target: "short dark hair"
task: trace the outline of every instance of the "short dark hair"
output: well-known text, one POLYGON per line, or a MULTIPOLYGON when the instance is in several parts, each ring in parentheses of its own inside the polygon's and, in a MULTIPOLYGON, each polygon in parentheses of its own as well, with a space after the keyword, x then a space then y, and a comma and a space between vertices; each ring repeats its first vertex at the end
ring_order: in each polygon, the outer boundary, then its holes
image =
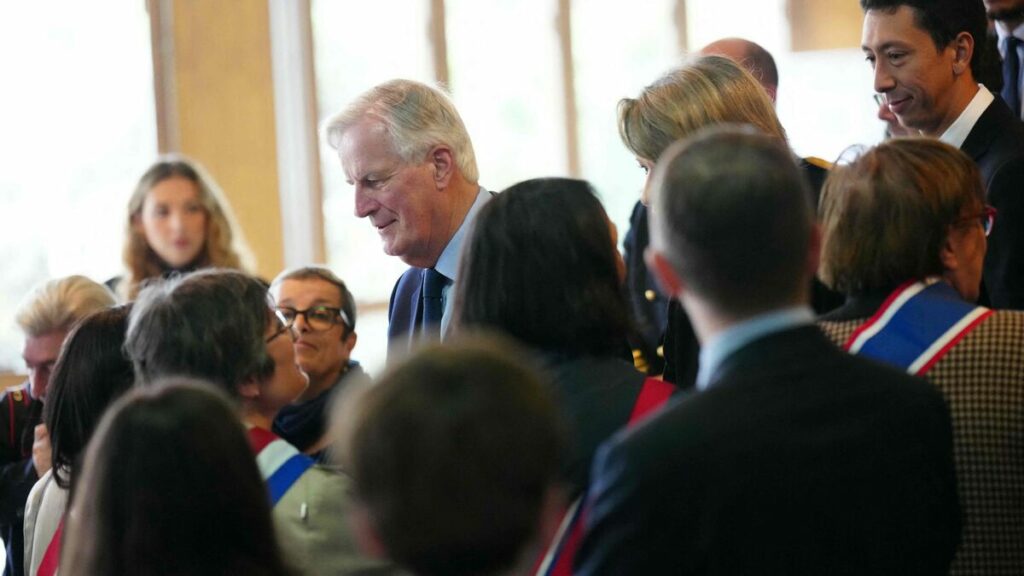
POLYGON ((707 129, 669 148, 656 166, 650 221, 654 245, 670 262, 690 291, 721 310, 739 314, 751 314, 790 303, 811 281, 806 268, 813 218, 808 185, 785 144, 750 127, 739 127, 734 125, 707 129))
POLYGON ((150 286, 141 291, 131 314, 126 343, 126 350, 134 365, 139 382, 144 385, 166 376, 190 376, 215 383, 232 397, 238 397, 237 386, 250 378, 266 378, 273 372, 274 363, 267 353, 264 337, 270 318, 271 303, 265 283, 243 272, 221 269, 206 269, 150 286))
POLYGON ((624 348, 629 327, 628 311, 606 213, 588 182, 565 178, 544 178, 521 182, 500 193, 481 209, 464 249, 456 290, 455 323, 460 328, 472 327, 502 331, 537 349, 574 356, 615 354, 624 348))
POLYGON ((123 351, 130 304, 95 312, 83 319, 67 337, 51 378, 44 409, 44 418, 50 437, 54 481, 62 488, 69 489, 79 472, 79 459, 105 409, 117 398, 131 388, 134 378, 133 366, 123 351))
POLYGON ((517 359, 515 345, 477 337, 472 344, 456 341, 424 348, 383 376, 357 406, 348 447, 356 504, 365 508, 391 559, 421 576, 454 576, 491 574, 506 570, 520 560, 531 539, 537 537, 546 497, 557 481, 561 437, 548 387, 534 370, 517 359))
POLYGON ((905 5, 913 10, 915 23, 922 30, 929 34, 938 51, 944 49, 961 32, 968 32, 974 40, 974 50, 970 64, 973 76, 977 79, 982 76, 984 55, 987 49, 987 20, 983 0, 859 0, 863 11, 875 10, 892 13, 905 5))
POLYGON ((62 565, 73 566, 76 574, 193 574, 198 575, 247 574, 273 576, 287 574, 274 535, 267 492, 239 420, 224 396, 208 384, 174 378, 149 388, 130 391, 109 409, 88 446, 81 481, 73 496, 64 543, 62 565))
POLYGON ((344 281, 335 274, 328 267, 315 265, 291 269, 283 271, 271 282, 270 289, 272 290, 286 280, 321 280, 331 284, 338 289, 341 309, 349 320, 346 333, 354 332, 356 325, 356 307, 354 298, 344 281))

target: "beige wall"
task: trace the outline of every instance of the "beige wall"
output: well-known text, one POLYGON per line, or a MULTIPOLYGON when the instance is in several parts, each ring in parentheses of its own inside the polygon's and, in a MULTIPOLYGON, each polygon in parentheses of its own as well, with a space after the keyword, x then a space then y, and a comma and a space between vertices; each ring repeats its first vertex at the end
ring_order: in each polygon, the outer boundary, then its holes
POLYGON ((861 25, 863 19, 859 4, 856 0, 788 0, 787 9, 791 27, 792 51, 823 50, 845 48, 855 48, 860 46, 861 25))
POLYGON ((161 152, 180 152, 195 158, 206 167, 222 187, 257 258, 257 273, 268 280, 283 268, 282 227, 279 204, 268 7, 267 0, 151 0, 159 134, 161 152))

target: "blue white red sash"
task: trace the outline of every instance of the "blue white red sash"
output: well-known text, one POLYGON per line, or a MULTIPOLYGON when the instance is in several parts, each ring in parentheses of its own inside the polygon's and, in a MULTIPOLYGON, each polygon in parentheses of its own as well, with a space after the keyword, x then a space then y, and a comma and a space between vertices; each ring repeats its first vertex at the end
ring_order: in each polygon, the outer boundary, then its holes
POLYGON ((937 278, 930 278, 923 281, 910 282, 899 287, 889 296, 872 318, 859 327, 851 336, 845 345, 845 349, 854 354, 863 355, 898 367, 913 375, 923 375, 968 333, 993 314, 992 310, 963 301, 953 287, 937 278))
POLYGON ((257 427, 251 427, 248 432, 250 444, 256 456, 256 460, 262 476, 267 484, 272 506, 277 504, 284 495, 309 468, 313 466, 314 462, 312 458, 299 452, 296 448, 271 432, 257 427))
POLYGON ((60 555, 62 543, 62 536, 64 521, 63 516, 58 524, 56 529, 49 542, 43 556, 37 571, 37 576, 54 576, 57 572, 59 567, 60 555))
MULTIPOLYGON (((582 496, 575 500, 565 512, 557 532, 533 571, 534 576, 569 576, 572 572, 572 563, 582 541, 584 524, 582 496)), ((665 404, 676 390, 674 385, 655 378, 646 378, 632 409, 627 425, 629 427, 641 422, 665 404)))

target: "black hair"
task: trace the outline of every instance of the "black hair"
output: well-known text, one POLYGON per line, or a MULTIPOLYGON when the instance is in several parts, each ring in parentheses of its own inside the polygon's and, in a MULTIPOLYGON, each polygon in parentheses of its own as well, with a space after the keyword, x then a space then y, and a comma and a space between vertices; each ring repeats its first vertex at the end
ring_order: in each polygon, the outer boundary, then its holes
POLYGON ((460 329, 473 327, 501 331, 536 349, 569 356, 618 354, 623 348, 630 326, 624 288, 619 275, 618 255, 612 241, 608 218, 589 183, 567 178, 545 178, 524 181, 500 193, 481 209, 466 243, 456 286, 455 323, 460 329))
POLYGON ((860 0, 862 11, 874 10, 893 13, 902 6, 907 6, 913 10, 916 25, 930 35, 937 50, 943 50, 961 32, 968 32, 974 40, 974 49, 970 65, 975 80, 988 76, 985 67, 988 58, 986 53, 989 49, 987 38, 987 20, 983 0, 860 0))
POLYGON ((50 437, 54 481, 62 488, 69 489, 78 473, 78 460, 104 411, 112 402, 131 387, 134 379, 133 367, 123 351, 130 304, 96 312, 83 319, 67 337, 52 376, 44 405, 44 418, 50 437))

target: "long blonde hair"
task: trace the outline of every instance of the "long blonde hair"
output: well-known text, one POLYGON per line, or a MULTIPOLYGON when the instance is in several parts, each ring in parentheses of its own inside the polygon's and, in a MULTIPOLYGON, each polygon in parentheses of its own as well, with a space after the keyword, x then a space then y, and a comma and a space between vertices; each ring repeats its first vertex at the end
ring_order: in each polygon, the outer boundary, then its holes
POLYGON ((118 295, 125 300, 133 300, 145 281, 162 275, 168 267, 149 245, 144 235, 137 225, 147 195, 152 188, 162 181, 176 177, 184 178, 194 183, 198 190, 198 198, 207 216, 204 244, 194 263, 197 268, 210 267, 230 268, 251 271, 254 267, 254 259, 225 197, 212 177, 195 161, 179 155, 160 157, 141 177, 128 203, 124 245, 122 255, 125 271, 124 277, 117 287, 118 295))

